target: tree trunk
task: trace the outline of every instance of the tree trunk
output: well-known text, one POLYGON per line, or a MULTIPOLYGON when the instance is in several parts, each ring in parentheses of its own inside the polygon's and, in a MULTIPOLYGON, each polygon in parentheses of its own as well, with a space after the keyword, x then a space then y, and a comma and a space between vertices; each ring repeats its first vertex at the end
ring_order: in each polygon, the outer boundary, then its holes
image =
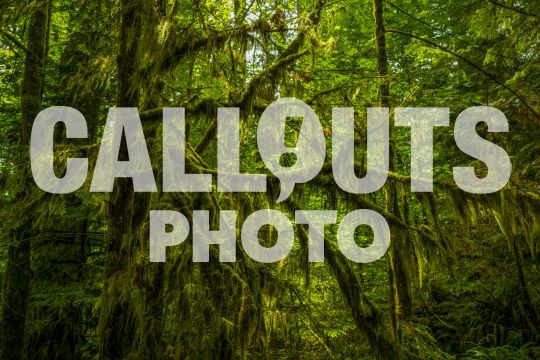
MULTIPOLYGON (((55 294, 55 299, 52 304, 30 303, 27 310, 28 317, 35 325, 26 330, 25 352, 28 360, 43 360, 52 359, 75 360, 80 357, 80 350, 85 342, 83 331, 82 307, 76 296, 71 295, 71 290, 63 294, 64 289, 78 288, 82 280, 83 266, 86 261, 86 233, 88 233, 88 223, 87 218, 90 211, 77 194, 70 194, 62 205, 59 212, 48 216, 45 236, 31 244, 31 268, 34 275, 31 284, 30 295, 55 294), (81 216, 85 216, 85 220, 81 220, 81 216)), ((79 94, 85 101, 73 107, 80 109, 87 119, 92 119, 97 116, 99 108, 99 96, 90 99, 83 94, 79 94)), ((89 135, 89 146, 94 136, 89 135)), ((90 130, 91 134, 95 133, 95 127, 90 130)), ((88 151, 84 151, 83 156, 88 156, 88 151)), ((70 104, 69 100, 65 102, 70 104)))
MULTIPOLYGON (((129 294, 132 289, 131 279, 126 278, 126 271, 132 258, 133 243, 134 190, 130 180, 125 178, 115 179, 114 190, 110 195, 107 205, 107 222, 108 228, 105 240, 105 268, 104 272, 105 282, 103 291, 100 317, 98 326, 99 338, 99 360, 115 360, 124 358, 131 348, 134 335, 133 305, 129 294)), ((141 1, 121 0, 121 24, 118 42, 119 46, 117 57, 117 72, 118 80, 116 106, 121 107, 137 107, 139 103, 139 90, 133 80, 137 69, 138 40, 141 32, 141 1)), ((121 146, 120 160, 125 160, 128 150, 121 146)))
MULTIPOLYGON (((403 260, 403 256, 405 252, 405 247, 409 237, 408 232, 394 225, 390 225, 391 237, 391 241, 389 253, 389 273, 392 293, 390 301, 394 310, 393 319, 394 328, 397 329, 397 321, 401 318, 408 318, 411 313, 411 302, 408 277, 403 260)), ((382 107, 390 107, 391 103, 389 85, 385 30, 383 14, 383 0, 374 0, 373 4, 375 23, 375 35, 377 54, 377 69, 379 74, 382 78, 380 82, 378 96, 380 103, 382 107)), ((395 184, 389 182, 385 188, 386 194, 386 210, 401 219, 398 203, 397 190, 395 184)), ((391 125, 390 136, 389 170, 394 172, 394 166, 393 162, 395 151, 392 127, 391 125)))
MULTIPOLYGON (((14 244, 9 246, 7 264, 3 287, 3 305, 0 317, 0 358, 7 360, 20 360, 22 356, 26 315, 26 307, 28 299, 29 283, 31 277, 30 262, 30 244, 28 238, 32 230, 34 223, 31 211, 26 211, 21 219, 15 226, 11 234, 14 244)), ((30 165, 28 153, 28 146, 30 142, 30 134, 33 121, 41 109, 42 85, 47 46, 48 11, 50 4, 49 0, 35 0, 32 4, 30 25, 28 31, 27 51, 25 61, 23 78, 21 88, 21 116, 22 134, 19 140, 19 149, 21 169, 19 176, 20 188, 16 190, 14 200, 20 202, 32 191, 29 185, 30 175, 30 165)))

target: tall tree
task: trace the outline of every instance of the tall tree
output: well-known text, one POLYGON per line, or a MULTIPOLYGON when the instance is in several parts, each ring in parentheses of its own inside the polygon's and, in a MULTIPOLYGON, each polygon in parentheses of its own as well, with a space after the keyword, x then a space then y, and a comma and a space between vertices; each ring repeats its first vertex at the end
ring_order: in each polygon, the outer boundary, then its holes
MULTIPOLYGON (((399 334, 397 323, 401 317, 406 318, 410 316, 412 307, 409 286, 409 282, 403 258, 406 253, 405 249, 409 236, 408 230, 391 223, 390 227, 391 235, 390 250, 388 254, 389 260, 388 270, 389 274, 391 297, 391 305, 393 309, 393 318, 394 332, 399 334)), ((390 88, 389 86, 390 80, 388 68, 388 57, 386 47, 386 31, 384 23, 384 19, 383 0, 373 0, 373 9, 375 21, 375 38, 377 57, 377 69, 378 73, 381 78, 378 90, 378 98, 382 107, 391 107, 391 102, 390 88)), ((401 213, 399 207, 397 187, 392 180, 387 183, 385 188, 386 196, 386 210, 397 217, 401 219, 401 213)), ((389 171, 394 172, 394 163, 396 154, 394 133, 392 124, 390 127, 389 171)))
MULTIPOLYGON (((133 218, 135 214, 134 193, 133 187, 129 179, 121 178, 115 180, 114 188, 107 203, 107 231, 105 239, 105 264, 104 273, 105 283, 102 295, 100 316, 98 328, 99 336, 99 360, 116 360, 124 358, 130 350, 133 339, 133 304, 129 300, 130 287, 122 277, 132 260, 134 229, 138 225, 133 223, 133 218)), ((141 33, 142 10, 144 6, 144 0, 121 0, 120 5, 120 25, 116 60, 117 70, 117 84, 116 107, 139 107, 139 90, 138 85, 135 81, 137 73, 139 40, 141 33)), ((125 160, 127 153, 127 148, 122 148, 119 160, 125 160)))
MULTIPOLYGON (((32 209, 26 209, 19 214, 19 218, 10 235, 12 239, 8 252, 8 259, 2 294, 3 299, 2 310, 0 317, 0 358, 8 360, 20 360, 22 356, 27 305, 31 275, 30 262, 30 237, 34 231, 36 215, 32 209)), ((23 78, 21 89, 21 126, 22 132, 19 139, 20 168, 18 173, 19 179, 19 186, 14 196, 14 201, 23 203, 32 192, 29 156, 30 133, 34 119, 41 110, 43 73, 48 45, 48 28, 51 0, 35 0, 31 7, 23 78)))

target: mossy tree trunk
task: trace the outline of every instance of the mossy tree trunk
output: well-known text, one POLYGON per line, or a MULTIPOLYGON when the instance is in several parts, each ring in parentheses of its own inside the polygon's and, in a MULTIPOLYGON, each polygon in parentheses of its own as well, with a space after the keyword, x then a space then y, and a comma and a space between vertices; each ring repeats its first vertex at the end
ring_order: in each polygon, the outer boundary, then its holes
MULTIPOLYGON (((30 288, 30 296, 46 294, 52 301, 28 303, 28 318, 34 325, 26 329, 25 351, 28 360, 46 360, 51 359, 74 360, 79 359, 81 349, 84 344, 83 305, 79 300, 83 270, 86 260, 86 249, 89 209, 77 194, 69 194, 57 213, 49 215, 43 236, 31 244, 31 266, 33 277, 30 288)), ((99 107, 99 98, 86 99, 85 103, 73 104, 66 98, 66 103, 81 111, 87 119, 94 119, 97 115, 99 107)), ((89 145, 95 137, 95 125, 90 128, 89 145)), ((84 155, 88 156, 87 150, 84 155)))
MULTIPOLYGON (((26 313, 31 275, 30 262, 30 244, 29 239, 33 230, 33 216, 31 211, 24 211, 22 217, 16 223, 10 235, 12 242, 8 250, 8 258, 4 280, 2 298, 2 311, 0 315, 0 358, 7 360, 21 360, 25 329, 26 313)), ((34 0, 31 7, 31 17, 28 32, 27 51, 25 59, 24 72, 21 88, 21 123, 22 133, 18 142, 20 158, 19 186, 14 195, 14 201, 21 203, 33 188, 30 184, 31 177, 28 147, 30 142, 30 134, 33 121, 41 109, 42 93, 42 86, 48 38, 47 33, 49 17, 49 8, 51 4, 49 0, 34 0)))
MULTIPOLYGON (((28 320, 34 325, 26 328, 25 351, 28 360, 53 359, 74 360, 80 358, 80 352, 85 343, 84 332, 83 306, 80 297, 83 268, 86 261, 86 246, 90 211, 81 198, 80 194, 74 193, 63 198, 58 210, 47 217, 42 236, 31 244, 31 266, 33 277, 30 288, 30 297, 42 298, 43 294, 47 294, 48 301, 33 301, 29 303, 27 311, 28 320)), ((90 147, 96 139, 95 119, 98 115, 103 88, 98 86, 87 92, 79 89, 70 91, 70 83, 89 59, 80 48, 92 49, 90 36, 82 37, 77 33, 64 49, 60 59, 59 69, 62 77, 59 81, 49 80, 48 85, 54 87, 58 96, 51 99, 54 104, 70 106, 81 111, 87 121, 89 129, 89 136, 86 142, 90 147), (74 67, 73 58, 81 59, 74 67)), ((62 144, 65 138, 64 130, 55 132, 55 143, 62 144)), ((90 156, 89 148, 79 152, 76 156, 90 156)), ((60 160, 59 167, 63 166, 60 160)))
MULTIPOLYGON (((389 277, 391 293, 391 303, 394 329, 398 329, 397 323, 400 318, 408 318, 411 313, 411 300, 409 288, 409 281, 405 266, 403 259, 405 252, 406 243, 409 239, 409 235, 407 231, 395 225, 390 225, 391 236, 391 240, 389 252, 389 277)), ((374 0, 373 7, 375 22, 375 30, 377 69, 380 77, 381 77, 378 94, 378 98, 382 107, 391 107, 391 100, 389 82, 388 61, 386 47, 386 41, 383 11, 383 0, 374 0)), ((386 197, 386 210, 400 218, 401 218, 398 202, 398 197, 396 185, 390 181, 385 187, 386 197)), ((393 131, 391 126, 390 134, 389 171, 394 171, 394 162, 395 151, 393 131)))
MULTIPOLYGON (((130 180, 125 178, 120 178, 115 180, 114 188, 107 202, 107 231, 105 239, 105 266, 104 273, 105 283, 101 299, 101 312, 98 326, 99 338, 99 360, 115 360, 124 358, 129 353, 134 335, 133 304, 130 300, 129 293, 132 289, 131 279, 126 276, 126 271, 132 259, 133 245, 134 190, 130 180)), ((137 68, 138 39, 141 33, 141 16, 139 12, 142 6, 141 1, 121 0, 120 5, 120 13, 121 21, 118 41, 117 66, 117 92, 116 107, 138 107, 139 101, 139 91, 133 81, 137 68)), ((126 160, 128 150, 122 146, 119 160, 126 160)))

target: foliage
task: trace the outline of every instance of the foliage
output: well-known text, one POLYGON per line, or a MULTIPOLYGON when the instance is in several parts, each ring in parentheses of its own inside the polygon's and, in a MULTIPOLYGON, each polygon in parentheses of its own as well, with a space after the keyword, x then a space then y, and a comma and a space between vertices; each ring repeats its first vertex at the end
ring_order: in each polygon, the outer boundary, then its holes
MULTIPOLYGON (((540 199, 540 52, 540 2, 534 1, 495 0, 491 1, 365 0, 332 2, 320 0, 243 1, 176 0, 24 1, 0 1, 0 277, 3 281, 0 350, 1 359, 367 359, 534 359, 540 355, 539 299, 540 199), (355 107, 355 159, 359 176, 366 171, 365 116, 367 107, 450 107, 451 125, 462 110, 477 105, 495 106, 504 112, 511 128, 508 133, 489 133, 479 125, 477 133, 507 150, 513 163, 512 179, 502 191, 487 195, 465 194, 452 181, 453 166, 475 166, 480 175, 486 166, 457 149, 450 126, 434 129, 434 194, 410 192, 410 130, 392 127, 392 165, 385 188, 370 195, 353 195, 342 192, 331 176, 331 152, 319 176, 296 189, 286 203, 275 204, 280 183, 267 171, 257 150, 256 125, 262 110, 279 97, 297 97, 310 105, 321 120, 330 150, 332 107, 355 107), (32 109, 60 105, 71 106, 83 112, 89 127, 89 139, 64 139, 64 128, 58 127, 55 146, 57 174, 62 174, 67 157, 87 156, 94 165, 109 107, 138 106, 157 180, 161 184, 162 107, 186 107, 186 171, 216 174, 216 107, 241 107, 241 172, 269 174, 268 194, 177 193, 133 194, 129 182, 118 181, 112 195, 89 193, 89 180, 73 195, 50 195, 38 190, 29 176, 26 131, 32 109), (339 219, 355 208, 370 208, 384 215, 394 233, 389 253, 375 263, 354 264, 338 252, 335 225, 325 228, 325 263, 307 262, 307 228, 300 226, 292 253, 278 264, 255 264, 239 249, 236 263, 218 263, 219 247, 211 247, 211 263, 193 264, 190 240, 169 250, 166 264, 150 263, 148 253, 149 209, 174 209, 192 217, 192 210, 211 210, 210 228, 218 229, 219 209, 236 209, 241 223, 253 210, 277 207, 292 219, 296 209, 337 209, 339 219), (46 46, 41 87, 27 86, 38 65, 28 61, 39 44, 46 46), (29 288, 21 315, 13 313, 13 291, 29 288), (11 314, 25 320, 19 330, 5 318, 11 314), (10 336, 21 330, 23 340, 16 346, 10 345, 10 336), (36 19, 43 20, 41 36, 35 36, 36 19), (36 4, 46 5, 49 11, 38 13, 36 4)), ((286 137, 293 144, 300 124, 289 122, 286 137)), ((268 229, 260 234, 261 243, 272 244, 276 236, 268 229)), ((367 244, 370 234, 357 230, 357 243, 367 244)))

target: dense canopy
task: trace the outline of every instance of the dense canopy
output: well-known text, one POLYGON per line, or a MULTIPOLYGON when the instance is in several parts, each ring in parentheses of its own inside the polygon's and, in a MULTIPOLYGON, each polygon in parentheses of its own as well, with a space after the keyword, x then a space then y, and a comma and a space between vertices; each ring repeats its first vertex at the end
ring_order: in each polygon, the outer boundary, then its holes
MULTIPOLYGON (((101 359, 532 359, 540 357, 540 277, 538 273, 540 240, 540 2, 535 0, 341 0, 217 0, 2 0, 0 7, 0 275, 3 285, 0 306, 0 359, 101 359), (192 220, 194 210, 209 210, 211 230, 220 229, 220 210, 236 210, 239 224, 260 209, 277 209, 292 220, 296 210, 337 210, 338 221, 355 209, 371 209, 385 217, 391 232, 389 251, 377 261, 363 264, 348 260, 337 246, 337 225, 327 225, 324 234, 324 262, 308 262, 309 234, 307 225, 295 224, 295 243, 288 257, 270 265, 252 260, 242 249, 238 225, 236 262, 219 262, 220 246, 210 246, 209 263, 194 263, 191 233, 186 241, 167 250, 167 262, 149 262, 149 211, 174 209, 192 220), (278 98, 299 98, 313 109, 322 123, 328 150, 321 172, 311 181, 297 185, 286 201, 277 202, 281 184, 266 168, 257 145, 257 126, 261 113, 278 98), (267 175, 267 192, 165 192, 162 188, 163 107, 185 107, 185 171, 212 174, 214 187, 217 180, 217 108, 240 107, 240 172, 267 175), (332 107, 354 107, 355 171, 361 178, 367 165, 366 122, 367 108, 390 108, 390 164, 385 187, 368 195, 343 192, 332 176, 332 107), (138 107, 158 192, 135 192, 130 179, 118 178, 111 193, 88 191, 110 107, 138 107), (510 131, 490 133, 485 125, 477 125, 477 134, 506 150, 512 163, 512 174, 505 188, 490 194, 470 194, 454 184, 452 168, 473 165, 478 176, 486 176, 486 164, 462 152, 456 145, 452 127, 458 114, 472 106, 492 106, 505 113, 510 131), (55 106, 70 106, 82 112, 89 127, 87 139, 67 139, 61 122, 55 127, 54 170, 61 178, 68 158, 88 157, 90 170, 84 186, 70 194, 51 194, 41 190, 32 179, 29 148, 32 125, 40 110, 55 106), (434 192, 411 192, 411 129, 392 125, 396 107, 448 107, 451 125, 434 128, 434 192)), ((296 143, 302 119, 287 119, 285 142, 292 147, 296 143)), ((259 230, 259 243, 270 248, 276 241, 276 230, 267 225, 259 230)), ((356 245, 369 246, 374 234, 364 225, 355 232, 356 245)), ((119 160, 127 159, 127 148, 121 146, 119 160)), ((295 160, 284 157, 285 167, 295 160)))

